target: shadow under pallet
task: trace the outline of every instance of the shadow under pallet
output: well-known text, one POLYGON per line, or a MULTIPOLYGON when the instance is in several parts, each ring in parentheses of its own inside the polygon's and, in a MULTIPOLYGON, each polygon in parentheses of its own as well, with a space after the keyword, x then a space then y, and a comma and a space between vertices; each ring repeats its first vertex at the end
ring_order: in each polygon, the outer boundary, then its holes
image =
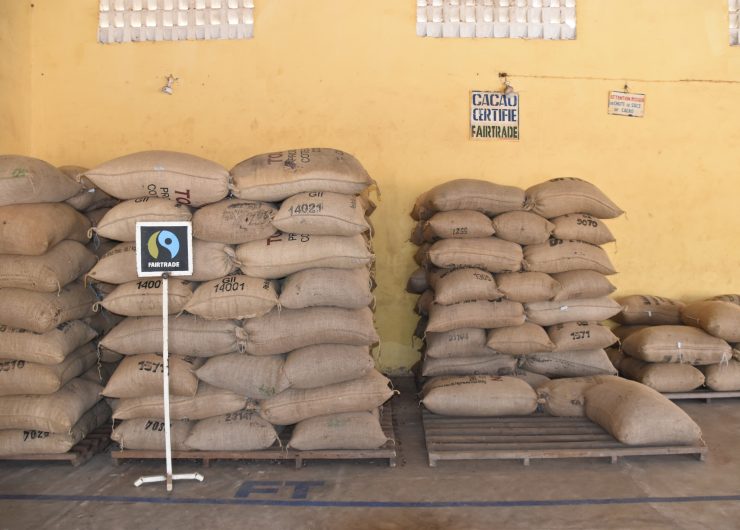
POLYGON ((424 409, 423 414, 423 426, 430 467, 435 467, 440 460, 521 460, 525 466, 533 459, 590 458, 609 458, 612 464, 617 463, 619 458, 628 456, 695 455, 703 461, 709 449, 704 443, 694 446, 669 445, 655 446, 629 446, 621 443, 599 426, 586 418, 555 417, 542 415, 514 417, 456 417, 435 415, 424 409))
MULTIPOLYGON (((287 448, 288 443, 292 432, 292 428, 287 428, 280 434, 280 442, 267 449, 248 451, 172 451, 172 460, 196 460, 201 461, 204 467, 208 467, 212 460, 294 461, 297 469, 302 468, 305 460, 388 460, 389 467, 396 467, 396 450, 392 407, 390 402, 383 406, 381 417, 381 426, 388 440, 385 445, 377 449, 364 449, 298 450, 287 448)), ((123 460, 142 459, 152 459, 161 460, 165 459, 164 450, 145 450, 125 449, 110 452, 115 464, 123 460)))
POLYGON ((664 396, 671 400, 703 400, 707 403, 710 403, 714 399, 740 398, 740 391, 716 391, 705 389, 693 390, 695 391, 685 392, 663 393, 664 396))

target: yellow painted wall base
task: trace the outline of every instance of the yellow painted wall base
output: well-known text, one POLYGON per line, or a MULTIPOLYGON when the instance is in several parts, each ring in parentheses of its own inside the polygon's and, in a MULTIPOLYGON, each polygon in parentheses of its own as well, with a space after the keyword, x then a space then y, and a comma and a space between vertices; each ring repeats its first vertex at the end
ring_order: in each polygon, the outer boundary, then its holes
MULTIPOLYGON (((576 176, 593 181, 628 213, 609 224, 619 242, 607 249, 621 274, 613 278, 620 295, 645 292, 687 299, 740 290, 740 218, 738 203, 740 192, 740 49, 728 46, 727 0, 637 0, 579 0, 576 41, 534 41, 499 39, 428 39, 415 37, 415 1, 258 0, 254 40, 102 45, 96 43, 97 0, 35 0, 31 13, 30 62, 26 50, 16 58, 13 49, 0 48, 0 79, 7 80, 7 71, 31 66, 32 109, 7 104, 20 90, 12 83, 0 82, 3 118, 31 122, 30 138, 16 125, 0 136, 0 151, 26 150, 53 163, 91 166, 132 151, 157 148, 192 152, 229 166, 260 152, 307 146, 332 146, 355 154, 379 183, 383 197, 374 216, 378 273, 377 320, 382 339, 381 366, 389 371, 406 370, 419 356, 410 343, 414 326, 413 297, 403 292, 415 248, 406 240, 413 224, 407 215, 417 194, 451 178, 480 178, 525 187, 556 176, 576 176), (521 97, 521 141, 471 141, 468 137, 468 91, 499 89, 498 72, 505 71, 521 97), (607 116, 607 91, 621 89, 627 80, 631 91, 647 94, 646 115, 642 119, 607 116), (159 92, 170 72, 179 78, 172 97, 159 92)), ((13 0, 0 0, 4 27, 26 28, 26 14, 13 0)))

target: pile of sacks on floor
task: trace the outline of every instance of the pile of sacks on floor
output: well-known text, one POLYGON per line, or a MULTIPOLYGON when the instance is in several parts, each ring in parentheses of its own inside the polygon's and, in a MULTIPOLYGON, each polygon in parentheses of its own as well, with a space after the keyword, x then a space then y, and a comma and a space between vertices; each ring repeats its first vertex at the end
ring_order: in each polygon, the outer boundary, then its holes
POLYGON ((125 200, 96 222, 96 237, 119 241, 90 272, 89 277, 105 295, 99 305, 113 313, 127 317, 101 339, 101 350, 125 356, 103 391, 113 402, 113 418, 120 421, 112 436, 125 449, 162 449, 164 437, 162 382, 162 284, 159 278, 136 278, 135 222, 140 221, 192 221, 194 241, 194 274, 169 279, 169 332, 171 411, 174 450, 258 450, 273 446, 283 425, 295 425, 288 445, 297 449, 336 449, 377 448, 388 441, 379 424, 378 407, 392 395, 387 379, 375 370, 369 347, 378 341, 373 322, 371 265, 373 261, 366 216, 373 206, 365 193, 372 182, 358 161, 344 152, 327 149, 304 149, 256 156, 237 165, 230 173, 215 163, 190 155, 167 152, 142 152, 116 159, 87 172, 85 176, 110 194, 125 200))
POLYGON ((100 395, 102 377, 107 368, 99 365, 95 341, 101 324, 94 318, 95 291, 83 284, 84 276, 97 260, 88 237, 91 221, 85 214, 113 203, 111 197, 74 179, 76 168, 56 168, 38 159, 9 155, 0 157, 0 455, 66 453, 90 432, 107 421, 112 412, 100 395))
POLYGON ((701 437, 689 417, 658 393, 615 377, 616 371, 604 350, 618 339, 602 322, 620 312, 621 306, 607 296, 615 290, 606 276, 616 273, 601 245, 615 240, 602 220, 619 216, 623 212, 596 187, 580 179, 554 179, 525 190, 478 180, 454 180, 433 188, 418 198, 411 216, 418 221, 411 240, 420 246, 415 258, 420 267, 411 277, 406 290, 421 294, 416 308, 421 318, 416 334, 424 340, 421 374, 426 380, 422 390, 422 403, 432 413, 457 416, 499 416, 532 414, 541 405, 547 413, 564 416, 587 415, 625 443, 693 443, 701 437), (647 433, 638 418, 654 409, 656 419, 672 418, 668 425, 647 433))
POLYGON ((740 362, 732 357, 740 356, 737 345, 740 340, 740 295, 723 295, 707 300, 686 304, 682 302, 662 297, 647 295, 632 295, 619 300, 624 310, 614 318, 621 325, 614 330, 621 340, 620 348, 614 348, 609 352, 614 364, 623 376, 640 382, 660 392, 688 392, 703 386, 715 391, 740 391, 740 362))

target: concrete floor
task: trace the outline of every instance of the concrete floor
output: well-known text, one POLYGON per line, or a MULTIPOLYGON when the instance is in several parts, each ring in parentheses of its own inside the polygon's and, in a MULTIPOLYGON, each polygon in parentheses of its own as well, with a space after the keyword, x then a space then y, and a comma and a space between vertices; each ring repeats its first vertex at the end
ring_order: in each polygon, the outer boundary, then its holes
POLYGON ((64 464, 0 463, 0 529, 200 528, 341 529, 639 528, 662 529, 688 528, 740 529, 740 400, 718 400, 710 404, 695 401, 681 405, 701 426, 711 451, 706 462, 685 456, 627 458, 613 466, 606 460, 533 461, 528 468, 517 462, 440 462, 438 468, 428 468, 418 408, 414 400, 411 379, 402 379, 396 385, 404 393, 395 399, 399 443, 399 466, 393 470, 380 462, 309 462, 299 471, 290 463, 268 463, 216 462, 206 469, 193 462, 175 463, 175 472, 204 472, 205 483, 177 482, 173 493, 167 496, 163 485, 132 486, 138 476, 161 473, 163 465, 152 462, 129 462, 116 467, 108 454, 101 454, 77 469, 64 464))

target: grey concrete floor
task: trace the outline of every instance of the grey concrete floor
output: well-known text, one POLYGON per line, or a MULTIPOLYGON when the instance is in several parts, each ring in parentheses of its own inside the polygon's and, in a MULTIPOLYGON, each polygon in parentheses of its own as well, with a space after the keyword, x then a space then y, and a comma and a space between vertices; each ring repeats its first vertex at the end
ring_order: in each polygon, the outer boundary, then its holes
POLYGON ((398 468, 389 468, 382 462, 308 462, 302 470, 296 470, 292 463, 215 462, 205 469, 195 462, 175 462, 175 472, 202 472, 206 477, 203 483, 177 482, 173 493, 167 495, 163 485, 132 486, 140 475, 160 474, 164 465, 149 461, 132 461, 114 467, 109 454, 100 454, 78 469, 61 463, 0 463, 0 528, 4 529, 243 528, 280 529, 336 529, 645 528, 653 529, 740 528, 740 400, 718 400, 710 404, 693 402, 680 405, 701 425, 711 452, 705 462, 686 456, 626 458, 614 466, 606 460, 533 461, 528 468, 517 462, 440 462, 437 468, 428 468, 419 412, 410 378, 396 381, 402 395, 395 398, 399 459, 398 468))

